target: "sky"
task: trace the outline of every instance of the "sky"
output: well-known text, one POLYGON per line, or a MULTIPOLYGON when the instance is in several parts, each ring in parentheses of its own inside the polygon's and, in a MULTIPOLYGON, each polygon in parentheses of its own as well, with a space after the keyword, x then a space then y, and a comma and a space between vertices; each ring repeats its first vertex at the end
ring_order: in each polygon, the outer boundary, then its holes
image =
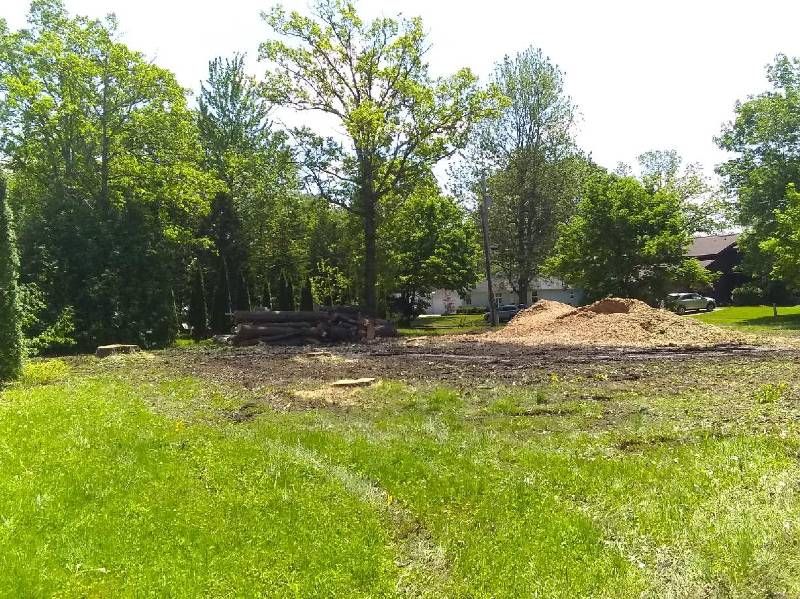
MULTIPOLYGON (((432 46, 428 58, 433 75, 445 75, 467 65, 485 81, 497 61, 531 46, 539 47, 565 72, 567 90, 581 111, 577 141, 600 164, 612 169, 620 162, 635 164, 637 155, 652 149, 676 149, 686 161, 700 162, 709 174, 727 156, 715 147, 714 137, 732 116, 736 100, 766 90, 765 67, 777 53, 800 56, 800 37, 795 26, 800 20, 800 2, 788 0, 668 0, 492 0, 362 0, 356 5, 364 18, 382 15, 422 16, 432 46)), ((119 19, 123 40, 161 65, 172 70, 183 85, 196 91, 212 57, 247 51, 250 70, 257 76, 264 68, 256 62, 259 45, 270 33, 258 14, 275 3, 270 0, 64 0, 71 13, 99 17, 113 11, 119 19)), ((28 0, 0 0, 0 13, 12 28, 24 27, 28 0)), ((285 7, 307 12, 309 0, 284 0, 285 7)))

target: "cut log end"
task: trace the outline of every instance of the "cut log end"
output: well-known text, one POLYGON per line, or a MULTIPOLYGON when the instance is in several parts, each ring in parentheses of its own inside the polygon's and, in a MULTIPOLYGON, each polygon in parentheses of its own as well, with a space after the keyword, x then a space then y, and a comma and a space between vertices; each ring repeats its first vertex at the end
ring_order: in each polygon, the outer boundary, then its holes
POLYGON ((112 355, 123 354, 128 354, 140 351, 140 347, 136 345, 120 344, 112 344, 110 345, 98 346, 94 355, 98 358, 104 358, 112 355))

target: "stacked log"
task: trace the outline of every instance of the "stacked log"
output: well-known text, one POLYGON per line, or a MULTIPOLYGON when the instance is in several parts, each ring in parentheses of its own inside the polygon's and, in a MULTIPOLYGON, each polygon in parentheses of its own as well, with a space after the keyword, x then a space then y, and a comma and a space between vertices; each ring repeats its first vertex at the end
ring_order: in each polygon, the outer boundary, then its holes
POLYGON ((322 311, 234 311, 235 332, 231 340, 234 345, 241 346, 256 345, 260 343, 286 345, 297 345, 342 342, 357 342, 374 338, 395 336, 398 332, 391 322, 381 319, 364 318, 356 308, 335 308, 322 311))

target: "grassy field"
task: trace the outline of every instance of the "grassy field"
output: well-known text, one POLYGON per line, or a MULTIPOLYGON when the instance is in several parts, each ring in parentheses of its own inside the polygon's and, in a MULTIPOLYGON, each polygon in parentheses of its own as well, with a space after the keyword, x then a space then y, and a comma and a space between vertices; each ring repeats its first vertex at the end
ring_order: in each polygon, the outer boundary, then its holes
MULTIPOLYGON (((524 385, 498 383, 453 385, 386 380, 368 388, 336 390, 309 374, 309 362, 298 362, 298 383, 288 388, 236 384, 174 372, 160 353, 121 358, 36 361, 27 366, 25 379, 0 394, 0 596, 42 596, 505 597, 775 597, 800 595, 800 364, 790 358, 703 360, 652 365, 609 363, 533 373, 538 382, 524 385)), ((313 354, 303 360, 340 359, 313 354)), ((172 360, 183 360, 181 350, 171 350, 172 360)))
POLYGON ((399 333, 404 336, 420 336, 443 335, 458 333, 466 333, 483 332, 490 329, 489 325, 484 319, 482 314, 474 314, 472 315, 457 315, 435 316, 419 318, 412 322, 412 327, 402 328, 399 329, 399 333))
POLYGON ((752 307, 725 307, 712 312, 693 315, 697 319, 710 324, 732 327, 748 332, 768 332, 781 334, 796 335, 800 334, 800 306, 786 307, 778 307, 778 318, 774 317, 772 306, 756 306, 752 307))

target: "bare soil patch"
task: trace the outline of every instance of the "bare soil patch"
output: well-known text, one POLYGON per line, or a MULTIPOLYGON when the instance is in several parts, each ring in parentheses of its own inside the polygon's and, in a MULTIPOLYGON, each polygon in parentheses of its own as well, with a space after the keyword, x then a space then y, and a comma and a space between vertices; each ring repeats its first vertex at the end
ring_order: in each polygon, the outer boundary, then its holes
MULTIPOLYGON (((318 347, 287 347, 217 348, 190 352, 175 350, 163 352, 162 357, 168 370, 211 379, 231 388, 264 389, 265 402, 281 410, 310 409, 329 406, 346 408, 355 403, 352 396, 357 390, 330 387, 338 379, 372 377, 378 380, 398 380, 413 384, 443 384, 467 391, 483 385, 537 384, 549 381, 553 374, 592 377, 596 373, 625 384, 634 384, 696 364, 709 364, 742 361, 750 362, 799 356, 800 352, 768 346, 726 345, 686 347, 609 347, 530 345, 498 340, 488 343, 472 335, 446 337, 387 340, 372 344, 348 344, 331 346, 323 350, 318 347)), ((681 375, 686 384, 692 384, 688 377, 681 375)))

